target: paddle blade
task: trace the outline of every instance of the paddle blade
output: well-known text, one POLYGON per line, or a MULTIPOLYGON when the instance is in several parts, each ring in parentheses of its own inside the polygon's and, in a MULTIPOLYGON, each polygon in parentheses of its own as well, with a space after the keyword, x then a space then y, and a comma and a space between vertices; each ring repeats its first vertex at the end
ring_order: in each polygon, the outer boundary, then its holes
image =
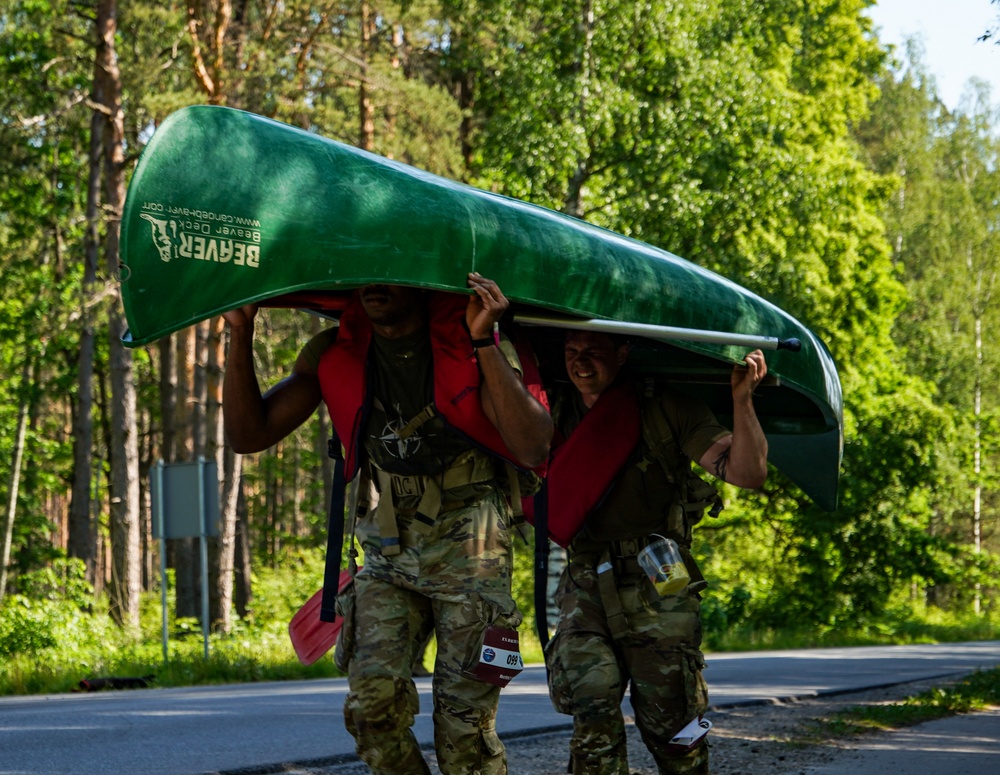
MULTIPOLYGON (((300 663, 306 666, 313 664, 334 646, 344 620, 338 616, 333 623, 320 620, 320 613, 323 589, 320 589, 302 606, 289 623, 289 636, 300 663)), ((340 574, 338 592, 342 592, 351 579, 349 571, 344 569, 340 574)))

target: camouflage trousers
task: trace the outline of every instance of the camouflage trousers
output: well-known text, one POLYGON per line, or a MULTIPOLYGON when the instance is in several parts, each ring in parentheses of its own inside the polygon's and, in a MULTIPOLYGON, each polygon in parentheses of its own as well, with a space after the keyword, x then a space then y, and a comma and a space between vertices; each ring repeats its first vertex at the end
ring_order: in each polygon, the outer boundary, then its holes
POLYGON ((365 542, 365 566, 354 582, 353 614, 342 631, 352 643, 348 664, 349 693, 345 701, 345 723, 356 742, 356 751, 375 775, 424 775, 429 772, 411 728, 420 703, 412 676, 415 661, 431 631, 435 632, 438 647, 433 676, 433 720, 437 762, 442 775, 506 775, 506 752, 494 728, 500 688, 465 674, 478 662, 484 633, 490 624, 516 628, 522 619, 510 594, 510 547, 505 502, 499 496, 441 515, 430 534, 413 534, 401 524, 402 556, 381 558, 375 545, 365 542))
POLYGON ((612 635, 594 568, 571 563, 561 576, 559 592, 560 616, 554 636, 546 648, 550 694, 557 711, 574 716, 574 730, 570 746, 572 774, 579 775, 628 775, 626 735, 621 705, 628 688, 638 730, 662 774, 708 773, 708 750, 705 742, 692 751, 679 754, 669 752, 666 745, 677 732, 708 708, 707 688, 702 675, 704 660, 701 651, 700 600, 693 595, 658 597, 645 577, 619 578, 618 595, 628 630, 616 639, 612 635))

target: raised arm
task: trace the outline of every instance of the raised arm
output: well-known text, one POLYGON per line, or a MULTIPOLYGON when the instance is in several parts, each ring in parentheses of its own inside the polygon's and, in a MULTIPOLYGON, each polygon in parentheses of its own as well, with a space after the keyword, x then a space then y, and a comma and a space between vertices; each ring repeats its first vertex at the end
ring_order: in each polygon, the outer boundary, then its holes
MULTIPOLYGON (((553 430, 552 419, 542 404, 529 393, 519 376, 496 346, 477 349, 477 357, 482 375, 481 398, 484 412, 500 433, 505 445, 520 463, 527 467, 537 467, 547 461, 553 430)), ((466 317, 472 339, 483 339, 493 336, 494 324, 500 320, 509 303, 495 282, 475 273, 470 273, 468 283, 475 293, 470 299, 466 317)))
POLYGON ((706 452, 698 462, 706 471, 734 485, 745 488, 759 488, 767 478, 767 441, 756 415, 752 399, 754 391, 766 375, 767 365, 762 351, 756 350, 746 355, 745 366, 735 366, 731 379, 734 423, 733 433, 717 442, 706 452))
POLYGON ((257 310, 256 305, 248 305, 222 314, 230 328, 230 346, 226 365, 223 389, 224 426, 227 439, 235 452, 242 454, 258 452, 272 446, 305 422, 319 404, 321 397, 319 382, 315 370, 301 353, 298 357, 290 375, 262 395, 253 363, 254 320, 257 310))

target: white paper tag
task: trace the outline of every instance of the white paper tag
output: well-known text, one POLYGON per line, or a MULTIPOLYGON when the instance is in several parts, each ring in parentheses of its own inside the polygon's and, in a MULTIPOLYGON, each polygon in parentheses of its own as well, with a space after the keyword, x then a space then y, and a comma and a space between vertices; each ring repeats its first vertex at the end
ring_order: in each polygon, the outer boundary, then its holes
POLYGON ((669 745, 687 749, 691 747, 701 740, 708 732, 712 728, 712 724, 708 719, 702 718, 695 718, 681 730, 670 740, 669 745))
POLYGON ((487 665, 498 666, 518 672, 523 669, 523 662, 519 652, 496 649, 487 645, 483 645, 480 658, 480 662, 487 665))

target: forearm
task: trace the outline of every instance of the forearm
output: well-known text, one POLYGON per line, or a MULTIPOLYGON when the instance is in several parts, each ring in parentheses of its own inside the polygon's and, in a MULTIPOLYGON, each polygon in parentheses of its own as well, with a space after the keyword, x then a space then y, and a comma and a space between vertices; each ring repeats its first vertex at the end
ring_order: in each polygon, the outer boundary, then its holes
POLYGON ((537 467, 547 461, 553 430, 552 419, 542 404, 529 393, 518 375, 497 347, 488 347, 477 350, 477 357, 482 375, 481 386, 481 396, 484 412, 498 430, 505 444, 518 462, 527 467, 537 467))
POLYGON ((747 396, 746 400, 734 402, 734 425, 725 480, 743 488, 757 488, 762 486, 767 476, 767 460, 768 444, 756 414, 751 398, 747 396))

